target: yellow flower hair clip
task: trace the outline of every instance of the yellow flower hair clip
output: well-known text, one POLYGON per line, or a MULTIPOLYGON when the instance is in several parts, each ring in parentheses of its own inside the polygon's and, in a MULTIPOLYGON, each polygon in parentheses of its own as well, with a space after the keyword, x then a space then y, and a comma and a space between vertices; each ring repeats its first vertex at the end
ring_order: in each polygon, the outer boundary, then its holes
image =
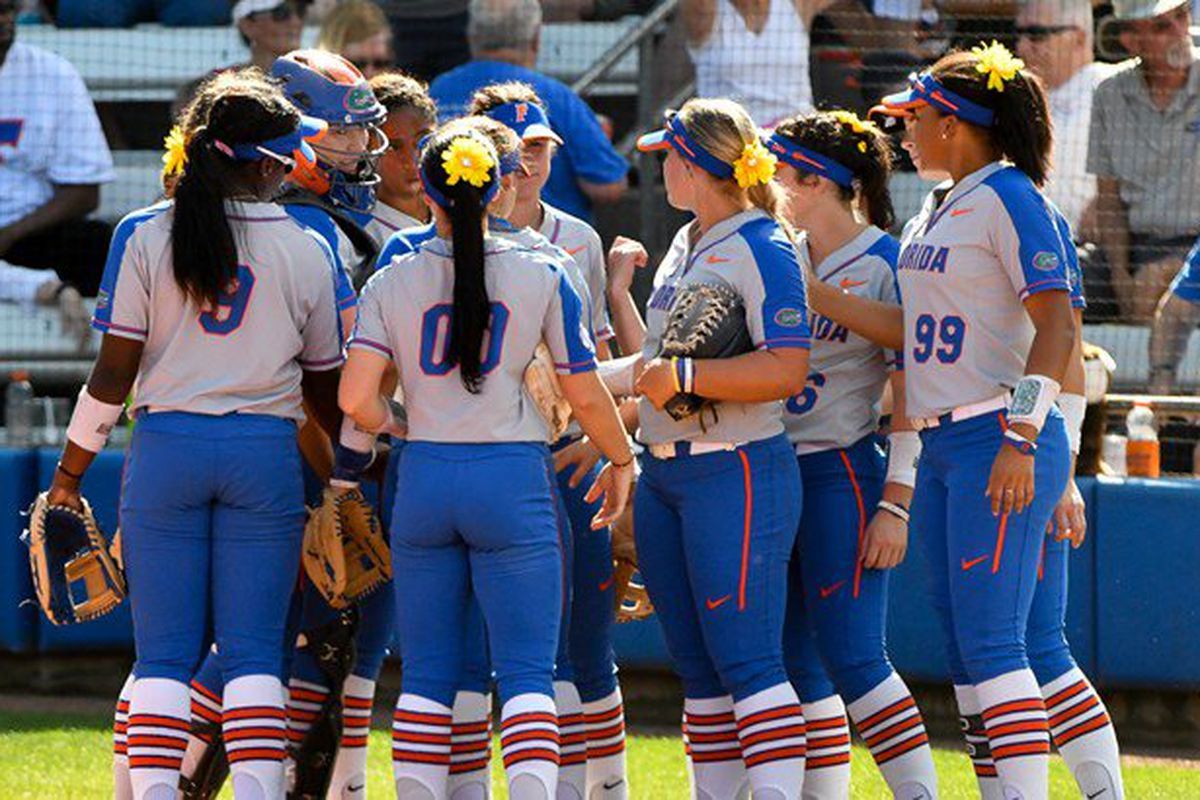
POLYGON ((829 115, 836 121, 849 127, 857 134, 863 134, 867 133, 869 124, 860 119, 857 115, 852 112, 844 110, 829 111, 829 115))
POLYGON ((1003 93, 1005 83, 1015 78, 1018 72, 1025 67, 1025 61, 1013 55, 1007 47, 994 40, 988 45, 981 44, 972 49, 971 53, 977 57, 978 61, 976 68, 977 72, 988 75, 987 89, 1003 93))
POLYGON ((469 136, 462 136, 454 139, 442 155, 443 166, 448 177, 447 185, 452 186, 463 180, 477 188, 481 188, 490 180, 490 171, 495 165, 495 160, 481 141, 469 136))
POLYGON ((176 124, 164 139, 164 153, 162 154, 163 172, 164 177, 180 176, 184 172, 187 162, 186 147, 187 143, 186 138, 181 128, 176 124))
POLYGON ((771 181, 776 172, 777 158, 769 152, 761 142, 756 140, 744 146, 741 156, 733 163, 734 171, 734 176, 739 186, 744 189, 759 184, 765 185, 771 181))

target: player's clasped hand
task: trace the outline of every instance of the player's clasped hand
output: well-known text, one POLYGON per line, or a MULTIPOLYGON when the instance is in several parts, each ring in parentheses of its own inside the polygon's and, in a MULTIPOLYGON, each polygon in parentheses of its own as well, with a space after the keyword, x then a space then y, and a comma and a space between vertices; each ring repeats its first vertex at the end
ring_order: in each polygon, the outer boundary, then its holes
POLYGON ((554 458, 556 472, 561 472, 569 468, 574 468, 569 480, 569 486, 576 489, 603 456, 600 451, 586 436, 555 453, 554 458))
MULTIPOLYGON (((1006 515, 1012 513, 1021 513, 1032 501, 1034 494, 1034 456, 1024 454, 1007 445, 1002 445, 993 463, 985 493, 991 500, 991 509, 994 516, 1006 515)), ((1036 436, 1036 432, 1030 430, 1017 430, 1031 440, 1036 436)), ((1030 426, 1014 426, 1015 431, 1018 427, 1026 429, 1030 426)))
POLYGON ((620 517, 628 502, 634 473, 632 454, 624 465, 606 464, 585 496, 585 503, 593 503, 603 495, 604 500, 600 509, 592 519, 591 528, 597 530, 611 525, 620 517))
POLYGON ((635 270, 645 267, 649 262, 649 254, 641 243, 633 239, 622 236, 617 236, 609 250, 607 264, 608 286, 610 292, 621 292, 628 291, 632 284, 635 270))
POLYGON ((1052 520, 1047 529, 1047 535, 1053 534, 1057 542, 1069 538, 1073 549, 1078 549, 1083 543, 1087 531, 1086 508, 1083 498, 1074 480, 1068 480, 1066 489, 1055 508, 1052 520))
POLYGON ((893 514, 883 511, 877 511, 874 515, 866 531, 865 542, 861 558, 863 566, 868 569, 890 569, 899 565, 906 555, 908 538, 908 523, 893 514))
POLYGON ((679 391, 672 365, 668 360, 657 358, 649 362, 635 383, 635 389, 637 393, 643 396, 658 410, 662 410, 667 402, 679 391))

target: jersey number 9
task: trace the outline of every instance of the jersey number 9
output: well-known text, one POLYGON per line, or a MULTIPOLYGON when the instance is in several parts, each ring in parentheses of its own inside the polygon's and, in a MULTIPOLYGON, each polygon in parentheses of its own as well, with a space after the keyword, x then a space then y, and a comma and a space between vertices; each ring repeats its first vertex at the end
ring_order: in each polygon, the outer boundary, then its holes
POLYGON ((251 296, 255 280, 254 272, 247 265, 238 265, 236 277, 226 291, 219 296, 216 309, 201 313, 199 317, 200 324, 208 334, 224 336, 236 330, 242 324, 251 296))
POLYGON ((962 352, 966 329, 966 325, 963 319, 957 316, 946 316, 939 321, 931 314, 922 314, 917 318, 914 333, 915 346, 912 351, 912 356, 916 363, 926 363, 934 354, 940 363, 951 364, 957 361, 962 352))
MULTIPOLYGON (((424 373, 439 376, 449 374, 457 365, 450 363, 449 352, 452 309, 452 304, 438 304, 427 310, 423 315, 420 354, 420 364, 424 373)), ((491 312, 487 335, 484 340, 484 353, 481 365, 481 375, 486 375, 498 366, 503 348, 503 340, 510 312, 502 303, 491 303, 491 312)))

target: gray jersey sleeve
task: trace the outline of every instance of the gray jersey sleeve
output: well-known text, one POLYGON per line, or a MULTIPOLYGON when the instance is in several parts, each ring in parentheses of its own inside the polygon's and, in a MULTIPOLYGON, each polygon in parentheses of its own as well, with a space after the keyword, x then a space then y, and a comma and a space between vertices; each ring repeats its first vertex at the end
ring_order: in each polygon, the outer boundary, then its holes
POLYGON ((586 252, 587 262, 584 272, 590 296, 591 312, 591 327, 598 341, 611 339, 614 335, 608 311, 606 294, 607 278, 603 247, 599 236, 595 231, 591 231, 586 252))
POLYGON ((340 325, 335 297, 334 259, 331 251, 316 234, 311 234, 312 241, 330 268, 323 277, 321 272, 310 272, 312 285, 310 293, 311 301, 308 317, 301 329, 303 348, 297 361, 305 371, 323 371, 337 368, 342 362, 340 325))
POLYGON ((385 271, 380 271, 371 277, 360 295, 356 320, 353 333, 348 343, 348 348, 357 348, 374 352, 399 363, 399 355, 392 346, 392 338, 387 326, 387 318, 383 311, 382 296, 385 292, 385 271))
POLYGON ((547 307, 547 311, 543 323, 543 333, 544 339, 554 359, 556 368, 562 374, 576 374, 596 369, 595 353, 588 330, 582 302, 565 272, 561 268, 557 272, 557 290, 547 307))

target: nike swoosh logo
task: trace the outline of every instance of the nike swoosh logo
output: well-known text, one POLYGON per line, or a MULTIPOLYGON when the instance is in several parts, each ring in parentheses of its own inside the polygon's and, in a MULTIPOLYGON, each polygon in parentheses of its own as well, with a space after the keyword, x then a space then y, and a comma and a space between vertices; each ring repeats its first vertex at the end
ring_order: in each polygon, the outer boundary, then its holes
POLYGON ((348 785, 346 790, 351 793, 360 791, 365 788, 365 784, 361 784, 356 786, 348 785))
POLYGON ((607 580, 602 582, 598 584, 599 591, 604 592, 608 590, 612 586, 616 576, 610 576, 607 580))
POLYGON ((967 208, 963 209, 954 209, 950 211, 950 217, 956 217, 964 215, 971 213, 976 209, 973 208, 967 208))
POLYGON ((1094 793, 1090 793, 1086 795, 1089 800, 1093 800, 1103 794, 1108 790, 1103 788, 1098 791, 1094 793))
POLYGON ((578 246, 580 247, 565 249, 568 255, 574 256, 586 249, 586 246, 578 246))
POLYGON ((840 288, 844 289, 848 289, 863 285, 868 281, 864 280, 855 280, 848 278, 842 278, 839 284, 840 288))
POLYGON ((985 555, 970 560, 964 559, 961 560, 961 568, 963 571, 967 571, 986 560, 990 556, 985 555))
POLYGON ((846 581, 842 580, 828 587, 821 587, 819 590, 820 599, 825 599, 837 591, 846 581))
POLYGON ((603 790, 610 791, 625 783, 624 779, 622 779, 612 782, 607 782, 603 783, 603 790))
POLYGON ((708 610, 713 611, 731 599, 731 595, 728 594, 715 600, 711 599, 706 599, 706 606, 708 610))
POLYGON ((730 261, 730 259, 713 254, 708 256, 705 263, 711 264, 726 263, 730 261))

